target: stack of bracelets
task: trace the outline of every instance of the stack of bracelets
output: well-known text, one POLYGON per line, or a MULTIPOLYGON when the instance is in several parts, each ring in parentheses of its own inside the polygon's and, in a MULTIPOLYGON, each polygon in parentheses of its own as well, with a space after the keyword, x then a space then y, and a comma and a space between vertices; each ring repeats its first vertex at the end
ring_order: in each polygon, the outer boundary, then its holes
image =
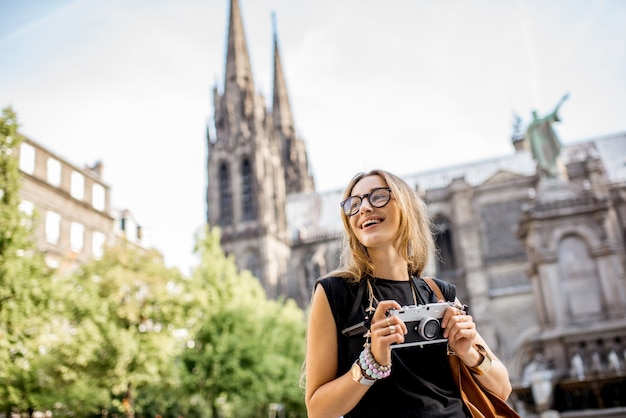
POLYGON ((359 359, 359 364, 362 369, 366 375, 370 378, 374 380, 378 380, 386 378, 390 375, 391 371, 391 363, 386 366, 381 366, 375 359, 372 354, 370 347, 371 344, 367 343, 364 349, 360 354, 359 359))

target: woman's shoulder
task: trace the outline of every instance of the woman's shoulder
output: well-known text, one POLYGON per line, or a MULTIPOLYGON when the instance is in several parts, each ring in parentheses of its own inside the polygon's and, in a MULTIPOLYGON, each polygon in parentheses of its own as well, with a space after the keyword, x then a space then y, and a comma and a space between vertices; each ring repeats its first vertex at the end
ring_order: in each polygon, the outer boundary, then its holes
POLYGON ((351 279, 345 277, 341 277, 336 275, 327 275, 316 280, 315 285, 321 285, 328 294, 329 291, 340 292, 344 292, 359 286, 359 283, 351 279))
POLYGON ((321 278, 316 281, 316 285, 321 285, 324 291, 339 330, 348 325, 345 323, 348 319, 350 313, 354 308, 355 302, 365 294, 364 287, 360 290, 360 282, 356 282, 348 278, 333 275, 329 275, 321 278))

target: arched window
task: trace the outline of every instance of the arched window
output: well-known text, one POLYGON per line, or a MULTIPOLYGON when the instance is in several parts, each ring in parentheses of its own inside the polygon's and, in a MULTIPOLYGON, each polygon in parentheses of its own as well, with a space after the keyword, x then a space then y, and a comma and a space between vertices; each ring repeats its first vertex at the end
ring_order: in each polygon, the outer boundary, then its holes
POLYGON ((243 220, 252 220, 256 219, 256 214, 254 190, 254 179, 250 162, 247 158, 243 160, 241 168, 242 194, 242 208, 243 220))
POLYGON ((245 259, 245 268, 251 272, 253 276, 254 276, 262 282, 264 277, 263 278, 263 273, 262 269, 261 260, 258 254, 251 250, 246 254, 245 259))
POLYGON ((604 317, 602 306, 602 302, 599 279, 596 270, 595 261, 591 256, 586 242, 578 236, 571 235, 561 240, 558 246, 558 264, 560 277, 569 315, 574 323, 588 322, 604 317))
POLYGON ((452 271, 457 268, 457 261, 454 249, 454 244, 451 223, 446 219, 441 217, 436 219, 435 223, 436 237, 435 239, 436 245, 439 251, 439 256, 437 259, 437 270, 440 275, 445 272, 452 271))
POLYGON ((285 162, 286 163, 291 161, 291 141, 286 141, 284 145, 283 153, 284 152, 283 158, 283 162, 285 162))
POLYGON ((228 225, 232 223, 233 219, 233 211, 232 194, 230 176, 229 167, 225 162, 220 163, 218 176, 219 180, 218 185, 219 183, 219 225, 228 225))
POLYGON ((306 288, 308 290, 313 289, 315 281, 322 276, 322 267, 319 261, 314 258, 314 253, 310 253, 305 257, 303 265, 305 278, 306 288))

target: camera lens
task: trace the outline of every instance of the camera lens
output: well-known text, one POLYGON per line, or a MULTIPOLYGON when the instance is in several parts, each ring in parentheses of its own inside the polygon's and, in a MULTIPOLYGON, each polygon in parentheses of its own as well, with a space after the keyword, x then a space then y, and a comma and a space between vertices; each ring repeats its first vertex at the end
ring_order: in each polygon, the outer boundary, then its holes
POLYGON ((435 338, 438 334, 440 329, 440 325, 439 321, 435 318, 429 317, 431 318, 424 318, 420 323, 418 333, 419 331, 420 336, 426 340, 431 340, 435 338))

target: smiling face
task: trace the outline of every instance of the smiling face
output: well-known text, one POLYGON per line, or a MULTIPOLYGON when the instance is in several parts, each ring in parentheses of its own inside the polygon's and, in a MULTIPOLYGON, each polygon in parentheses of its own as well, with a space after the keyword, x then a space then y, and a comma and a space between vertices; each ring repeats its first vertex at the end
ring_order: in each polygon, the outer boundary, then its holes
MULTIPOLYGON (((380 208, 376 208, 371 205, 368 198, 363 199, 360 209, 356 214, 349 218, 350 225, 353 232, 360 243, 371 251, 378 248, 393 247, 395 238, 399 227, 400 219, 400 211, 393 196, 393 191, 392 189, 391 199, 388 204, 380 208)), ((364 177, 356 183, 351 192, 351 196, 361 196, 369 193, 374 189, 388 186, 380 176, 376 175, 373 175, 364 177)))

